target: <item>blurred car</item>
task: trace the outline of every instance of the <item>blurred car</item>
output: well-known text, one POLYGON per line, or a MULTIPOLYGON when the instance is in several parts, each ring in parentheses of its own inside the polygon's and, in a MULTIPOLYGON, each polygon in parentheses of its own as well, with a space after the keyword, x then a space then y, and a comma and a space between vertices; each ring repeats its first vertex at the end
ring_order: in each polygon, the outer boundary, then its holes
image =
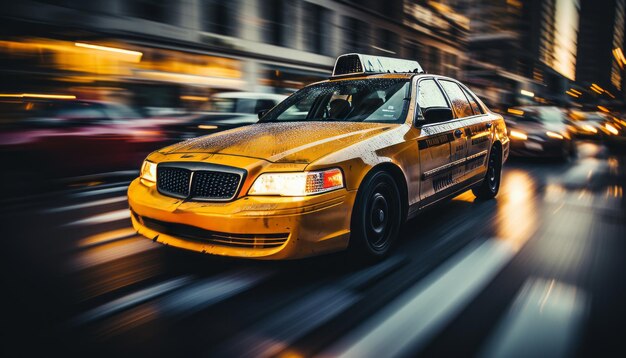
POLYGON ((283 95, 267 93, 241 92, 228 92, 216 94, 212 97, 205 111, 198 113, 195 118, 181 123, 166 126, 165 129, 169 137, 175 140, 180 140, 192 138, 255 123, 258 121, 258 113, 271 109, 287 97, 283 95))
POLYGON ((505 118, 511 141, 511 155, 526 157, 553 157, 565 159, 575 153, 575 145, 572 139, 572 133, 565 113, 559 107, 545 106, 522 106, 509 109, 505 118))
POLYGON ((135 168, 146 154, 166 143, 164 135, 159 129, 160 125, 170 123, 178 119, 157 118, 145 119, 136 111, 130 107, 120 104, 97 101, 75 100, 24 100, 22 118, 4 127, 0 134, 0 154, 4 158, 5 168, 8 162, 12 172, 30 172, 41 178, 57 178, 99 173, 109 171, 135 168))
POLYGON ((348 249, 357 258, 380 259, 388 254, 404 221, 427 207, 471 189, 477 198, 485 200, 497 196, 503 165, 508 155, 508 139, 503 118, 492 112, 466 87, 452 78, 424 73, 418 62, 349 53, 338 58, 331 78, 303 88, 263 115, 259 123, 185 141, 151 153, 143 163, 140 176, 129 185, 128 195, 132 224, 139 234, 155 242, 208 254, 263 259, 292 259, 348 249))
POLYGON ((606 113, 589 111, 579 111, 575 110, 570 112, 570 117, 575 129, 575 135, 580 138, 589 139, 614 141, 624 136, 623 127, 624 129, 624 121, 622 121, 618 118, 606 113))

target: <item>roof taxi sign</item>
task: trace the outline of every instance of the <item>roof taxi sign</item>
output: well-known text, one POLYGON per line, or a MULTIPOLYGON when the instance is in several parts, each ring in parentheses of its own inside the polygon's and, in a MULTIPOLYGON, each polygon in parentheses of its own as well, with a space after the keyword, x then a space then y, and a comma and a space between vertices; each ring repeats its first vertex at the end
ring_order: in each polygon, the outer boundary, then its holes
POLYGON ((352 53, 342 55, 337 58, 332 75, 333 77, 340 76, 357 74, 380 73, 424 73, 424 71, 418 62, 413 60, 409 60, 352 53))

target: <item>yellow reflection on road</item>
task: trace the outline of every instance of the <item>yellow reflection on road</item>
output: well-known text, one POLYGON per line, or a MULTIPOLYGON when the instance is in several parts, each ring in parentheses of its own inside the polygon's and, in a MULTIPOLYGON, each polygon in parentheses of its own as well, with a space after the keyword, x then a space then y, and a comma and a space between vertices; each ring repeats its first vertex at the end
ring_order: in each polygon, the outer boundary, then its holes
POLYGON ((495 227, 498 239, 507 241, 515 250, 519 250, 527 242, 537 229, 539 220, 539 215, 538 210, 534 196, 536 195, 536 185, 532 177, 526 172, 518 169, 507 172, 502 178, 502 184, 500 193, 498 197, 497 221, 495 227))

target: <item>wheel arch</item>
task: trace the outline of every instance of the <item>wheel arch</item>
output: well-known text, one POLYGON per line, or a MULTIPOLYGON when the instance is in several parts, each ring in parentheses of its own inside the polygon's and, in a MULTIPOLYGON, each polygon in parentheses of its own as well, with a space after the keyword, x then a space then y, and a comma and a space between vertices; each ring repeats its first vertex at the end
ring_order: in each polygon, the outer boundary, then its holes
POLYGON ((359 185, 359 190, 362 183, 369 177, 381 171, 387 172, 391 175, 399 189, 400 193, 401 200, 402 218, 402 222, 406 221, 407 216, 408 212, 408 186, 406 178, 404 173, 400 167, 394 163, 390 162, 382 162, 370 168, 370 169, 362 179, 359 185))

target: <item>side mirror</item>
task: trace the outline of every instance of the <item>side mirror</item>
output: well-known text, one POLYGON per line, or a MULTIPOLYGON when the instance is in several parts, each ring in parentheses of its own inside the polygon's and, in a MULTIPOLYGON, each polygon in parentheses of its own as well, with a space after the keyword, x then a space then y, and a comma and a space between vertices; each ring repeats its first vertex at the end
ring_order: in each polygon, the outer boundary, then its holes
POLYGON ((425 123, 429 124, 430 123, 436 123, 448 121, 453 119, 452 111, 451 108, 445 107, 431 107, 422 109, 422 116, 424 117, 425 123))
POLYGON ((258 117, 258 119, 262 119, 263 115, 264 117, 265 115, 269 110, 270 109, 265 109, 263 110, 262 110, 257 113, 258 117))

